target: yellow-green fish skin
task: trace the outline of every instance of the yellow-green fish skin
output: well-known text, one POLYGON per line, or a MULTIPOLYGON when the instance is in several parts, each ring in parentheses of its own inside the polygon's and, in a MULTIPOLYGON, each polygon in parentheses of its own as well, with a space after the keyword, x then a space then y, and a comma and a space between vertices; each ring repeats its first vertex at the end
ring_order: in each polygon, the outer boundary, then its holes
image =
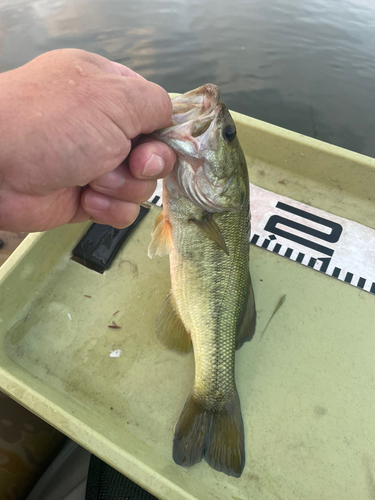
MULTIPOLYGON (((217 177, 226 185, 230 184, 220 203, 220 211, 210 213, 187 197, 176 186, 176 172, 164 182, 163 213, 169 224, 173 244, 170 252, 171 292, 175 312, 181 320, 193 344, 195 363, 195 382, 176 427, 173 454, 176 463, 188 467, 204 458, 214 468, 236 477, 241 475, 245 461, 243 426, 239 400, 234 377, 235 349, 254 335, 255 323, 255 306, 249 270, 249 182, 246 162, 237 138, 229 144, 220 135, 225 125, 233 122, 226 108, 220 103, 219 118, 215 125, 219 132, 215 140, 216 148, 204 153, 210 164, 211 180, 217 177), (194 221, 199 221, 208 215, 216 223, 224 239, 229 255, 204 232, 194 221), (240 328, 245 321, 245 330, 240 328), (225 210, 225 200, 229 208, 225 210)), ((163 328, 162 321, 159 317, 156 328, 163 328)), ((177 155, 182 153, 176 148, 177 155)))
POLYGON ((206 396, 210 400, 220 393, 229 394, 234 388, 234 358, 237 323, 247 297, 249 274, 248 226, 248 204, 239 212, 223 212, 213 215, 227 245, 229 252, 229 257, 194 224, 188 219, 202 216, 203 212, 186 199, 174 199, 170 194, 164 199, 164 207, 170 222, 174 248, 170 254, 170 260, 172 291, 181 318, 192 339, 195 359, 195 389, 206 396))

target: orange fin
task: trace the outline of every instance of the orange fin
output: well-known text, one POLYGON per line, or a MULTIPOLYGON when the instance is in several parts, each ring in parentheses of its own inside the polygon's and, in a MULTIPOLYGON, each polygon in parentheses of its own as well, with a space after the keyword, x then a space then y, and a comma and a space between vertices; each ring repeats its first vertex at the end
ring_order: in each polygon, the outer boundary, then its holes
POLYGON ((153 230, 151 234, 151 242, 148 249, 148 255, 151 259, 156 256, 163 256, 169 254, 173 247, 170 224, 168 220, 164 217, 164 213, 162 212, 155 218, 153 230))
POLYGON ((199 398, 193 388, 186 402, 176 427, 173 448, 173 458, 178 465, 189 467, 199 462, 204 458, 211 467, 230 476, 239 477, 242 473, 245 463, 244 432, 239 399, 237 391, 228 397, 227 401, 218 408, 206 407, 204 398, 199 398))
POLYGON ((255 331, 256 321, 256 312, 255 305, 254 294, 252 286, 250 274, 249 275, 248 280, 247 293, 243 305, 240 317, 237 324, 236 345, 236 349, 239 349, 246 341, 250 341, 254 335, 255 331))
POLYGON ((229 256, 229 251, 222 234, 217 224, 214 220, 210 214, 205 214, 201 220, 191 219, 191 221, 195 223, 208 237, 212 240, 229 256))
POLYGON ((186 330, 184 325, 177 311, 172 293, 170 292, 163 304, 155 323, 155 333, 160 343, 166 348, 175 350, 181 353, 187 353, 191 350, 192 344, 190 336, 186 330))

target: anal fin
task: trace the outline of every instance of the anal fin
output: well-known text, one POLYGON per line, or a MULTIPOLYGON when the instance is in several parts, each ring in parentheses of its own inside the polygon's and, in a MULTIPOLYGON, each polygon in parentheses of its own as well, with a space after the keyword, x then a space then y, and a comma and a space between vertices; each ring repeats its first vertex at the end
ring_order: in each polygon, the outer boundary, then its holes
POLYGON ((184 325, 177 311, 174 301, 172 293, 170 292, 163 304, 155 323, 155 332, 158 339, 164 347, 175 350, 181 353, 187 353, 191 350, 192 344, 190 336, 186 330, 184 325))
POLYGON ((246 341, 250 341, 254 335, 255 331, 256 321, 256 312, 255 305, 254 294, 252 286, 250 274, 249 273, 247 289, 247 293, 244 301, 242 310, 237 325, 236 345, 236 349, 239 349, 246 341))

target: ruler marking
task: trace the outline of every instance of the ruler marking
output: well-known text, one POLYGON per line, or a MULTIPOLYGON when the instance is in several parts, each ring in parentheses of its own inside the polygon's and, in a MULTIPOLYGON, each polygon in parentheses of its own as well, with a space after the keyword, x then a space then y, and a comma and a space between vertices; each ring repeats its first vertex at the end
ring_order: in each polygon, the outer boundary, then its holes
POLYGON ((375 282, 373 282, 371 287, 370 292, 371 293, 375 294, 375 282))
POLYGON ((333 277, 338 278, 341 272, 341 269, 337 267, 335 267, 333 272, 332 275, 333 277))
POLYGON ((347 272, 344 280, 345 282, 350 284, 352 280, 354 275, 352 274, 354 273, 347 272))
POLYGON ((274 247, 272 251, 275 253, 279 253, 282 247, 282 245, 278 243, 274 246, 274 247))
POLYGON ((312 257, 311 257, 307 265, 312 268, 314 267, 317 261, 317 259, 316 259, 312 257))
MULTIPOLYGON (((310 213, 304 210, 299 209, 290 205, 288 205, 282 202, 277 202, 276 207, 293 214, 312 221, 325 226, 330 227, 334 231, 338 233, 338 237, 341 233, 342 229, 340 231, 339 225, 334 222, 316 215, 310 213)), ((315 235, 321 238, 321 232, 313 229, 314 228, 309 228, 310 234, 315 235)), ((331 234, 325 234, 326 240, 329 241, 331 240, 331 234)))
POLYGON ((267 249, 271 241, 269 239, 265 239, 262 245, 262 249, 263 248, 267 249))
POLYGON ((252 244, 256 245, 259 239, 259 235, 258 234, 254 234, 250 242, 252 244))
POLYGON ((318 258, 318 260, 322 261, 322 264, 319 270, 320 272, 325 273, 326 273, 329 265, 331 261, 331 258, 318 258))
POLYGON ((293 252, 293 249, 289 248, 288 247, 284 255, 286 258, 290 258, 293 252))
POLYGON ((305 256, 305 254, 301 252, 300 251, 296 259, 296 262, 302 263, 303 260, 305 256))
POLYGON ((366 280, 364 278, 360 277, 356 286, 362 289, 363 289, 366 283, 366 280))
MULTIPOLYGON (((303 238, 293 233, 289 233, 289 232, 274 226, 272 219, 272 217, 278 217, 272 215, 264 229, 267 231, 273 230, 278 235, 284 238, 295 242, 301 245, 306 246, 320 253, 330 256, 332 256, 334 251, 332 249, 317 243, 305 238, 303 238)), ((288 221, 288 226, 298 230, 306 229, 306 227, 293 221, 288 221)), ((282 222, 281 220, 277 222, 282 222)))

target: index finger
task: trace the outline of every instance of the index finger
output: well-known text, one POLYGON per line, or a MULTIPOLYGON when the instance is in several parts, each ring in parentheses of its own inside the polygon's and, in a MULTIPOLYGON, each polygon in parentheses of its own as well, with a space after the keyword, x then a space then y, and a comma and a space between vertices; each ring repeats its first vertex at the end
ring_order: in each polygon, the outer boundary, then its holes
MULTIPOLYGON (((132 139, 141 134, 147 134, 169 125, 172 117, 172 106, 171 101, 166 91, 158 85, 147 80, 140 75, 124 65, 109 60, 104 57, 89 52, 81 51, 81 54, 84 59, 100 68, 106 72, 106 97, 112 101, 112 107, 104 109, 125 134, 128 139, 132 139)), ((108 100, 104 101, 108 104, 108 100)))
MULTIPOLYGON (((90 63, 107 72, 127 77, 132 77, 141 79, 145 78, 128 67, 122 64, 108 59, 98 54, 86 51, 79 49, 64 49, 64 52, 69 53, 73 53, 81 58, 85 61, 90 63)), ((60 51, 54 51, 57 53, 60 51)))
POLYGON ((114 76, 118 79, 121 86, 121 100, 118 104, 118 111, 116 114, 116 123, 121 128, 128 139, 132 139, 141 134, 147 134, 169 125, 172 117, 172 104, 167 92, 160 86, 144 79, 138 78, 114 76))

